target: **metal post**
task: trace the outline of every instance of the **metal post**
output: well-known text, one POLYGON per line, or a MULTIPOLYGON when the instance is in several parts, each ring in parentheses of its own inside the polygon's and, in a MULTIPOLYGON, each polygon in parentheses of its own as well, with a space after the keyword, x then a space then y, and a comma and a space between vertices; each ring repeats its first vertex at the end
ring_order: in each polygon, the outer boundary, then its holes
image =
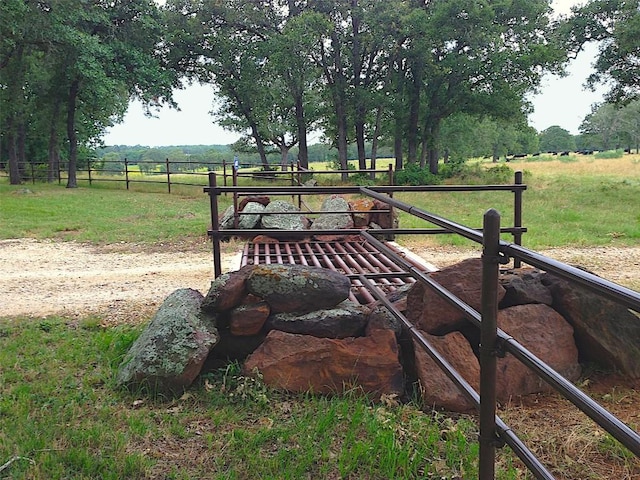
POLYGON ((480 423, 479 446, 479 480, 495 480, 495 455, 496 441, 498 441, 495 417, 496 413, 496 382, 497 360, 496 354, 498 301, 497 297, 499 264, 500 224, 500 215, 495 209, 490 209, 484 214, 483 233, 482 276, 482 295, 480 359, 480 423))
POLYGON ((211 221, 212 226, 211 231, 213 250, 214 278, 218 278, 222 274, 221 261, 221 256, 219 232, 218 207, 218 192, 216 186, 216 172, 209 172, 209 186, 210 188, 209 193, 210 199, 211 221))
POLYGON ((168 190, 169 195, 171 193, 171 189, 170 170, 170 163, 168 158, 167 157, 165 161, 166 167, 167 180, 168 190))
MULTIPOLYGON (((514 193, 514 228, 522 228, 522 202, 523 192, 521 189, 517 189, 514 193)), ((515 171, 515 185, 523 185, 523 171, 515 171)), ((514 242, 517 245, 522 245, 522 232, 517 232, 513 234, 514 242)), ((514 268, 521 268, 521 259, 515 256, 514 261, 514 268)))
POLYGON ((89 186, 93 185, 92 184, 91 169, 91 159, 88 159, 87 162, 88 176, 89 186))
POLYGON ((125 157, 124 165, 125 163, 125 175, 126 189, 129 190, 129 184, 128 165, 128 161, 125 157))
MULTIPOLYGON (((238 229, 239 222, 238 207, 239 204, 238 199, 239 199, 238 192, 234 189, 233 195, 233 199, 234 221, 234 229, 238 229)), ((232 169, 232 174, 233 186, 236 187, 238 186, 238 174, 237 176, 238 171, 236 168, 235 163, 232 169)))

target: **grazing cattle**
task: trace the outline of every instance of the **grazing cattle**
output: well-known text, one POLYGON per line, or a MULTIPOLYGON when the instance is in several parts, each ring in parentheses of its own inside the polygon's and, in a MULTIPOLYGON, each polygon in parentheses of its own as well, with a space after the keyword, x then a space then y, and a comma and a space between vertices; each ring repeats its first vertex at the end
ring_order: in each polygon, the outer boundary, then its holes
POLYGON ((532 156, 535 157, 539 156, 542 154, 539 152, 535 152, 537 153, 533 153, 532 156))
POLYGON ((560 153, 560 156, 569 156, 570 152, 568 151, 564 151, 560 153))
POLYGON ((527 156, 527 154, 517 154, 513 155, 513 158, 526 158, 527 156))

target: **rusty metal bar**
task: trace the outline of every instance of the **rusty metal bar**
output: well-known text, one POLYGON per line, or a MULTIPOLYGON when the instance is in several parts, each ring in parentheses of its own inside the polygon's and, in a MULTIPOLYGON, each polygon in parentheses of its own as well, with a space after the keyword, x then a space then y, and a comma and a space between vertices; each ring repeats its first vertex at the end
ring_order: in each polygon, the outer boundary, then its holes
MULTIPOLYGON (((522 228, 522 214, 523 190, 516 190, 514 193, 514 219, 513 224, 514 228, 522 228)), ((515 185, 523 185, 523 171, 515 171, 515 185)), ((513 235, 514 243, 518 245, 522 244, 522 232, 514 232, 513 235)), ((517 256, 514 260, 514 268, 521 268, 521 260, 517 256)))
MULTIPOLYGON (((333 248, 330 243, 326 243, 325 248, 332 254, 335 261, 344 271, 348 275, 354 275, 354 272, 341 257, 333 248)), ((368 291, 362 284, 359 280, 355 280, 351 283, 353 283, 354 287, 357 288, 367 302, 370 303, 374 301, 374 299, 368 291)), ((361 273, 364 271, 358 266, 354 266, 356 273, 361 273)), ((316 248, 321 249, 321 247, 316 242, 316 248)))
MULTIPOLYGON (((208 176, 208 180, 211 194, 209 193, 212 230, 214 232, 219 230, 218 194, 216 187, 216 176, 215 172, 209 172, 208 176)), ((219 277, 222 273, 220 239, 217 235, 212 237, 214 272, 214 278, 219 277)))
POLYGON ((498 290, 500 226, 500 215, 496 210, 492 209, 484 214, 484 232, 483 239, 481 303, 482 307, 481 338, 479 351, 480 371, 480 391, 479 480, 494 480, 495 474, 495 450, 499 439, 497 435, 495 422, 497 397, 496 392, 497 358, 496 352, 497 338, 498 290))
MULTIPOLYGON (((397 319, 408 329, 410 334, 427 353, 447 376, 478 409, 480 405, 480 396, 473 388, 439 353, 413 324, 400 312, 394 306, 385 296, 371 285, 366 278, 361 278, 362 282, 369 288, 371 292, 389 311, 397 319)), ((556 480, 553 476, 503 420, 495 415, 495 423, 500 436, 534 475, 538 480, 556 480)))

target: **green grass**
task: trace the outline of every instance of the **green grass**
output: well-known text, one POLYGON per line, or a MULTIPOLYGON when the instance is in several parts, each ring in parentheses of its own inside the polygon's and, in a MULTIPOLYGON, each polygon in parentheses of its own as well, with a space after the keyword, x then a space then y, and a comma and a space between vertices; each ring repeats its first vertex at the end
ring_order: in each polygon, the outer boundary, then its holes
MULTIPOLYGON (((117 366, 141 327, 102 327, 93 319, 74 321, 57 317, 42 319, 0 319, 0 375, 2 390, 0 401, 0 465, 13 459, 0 478, 25 479, 114 479, 167 478, 257 479, 268 478, 477 478, 477 432, 474 423, 466 417, 452 418, 434 413, 424 413, 411 404, 376 404, 355 395, 344 398, 289 396, 269 391, 263 385, 251 384, 256 395, 240 395, 248 386, 235 366, 203 375, 198 384, 179 399, 150 398, 115 389, 114 378, 117 366)), ((508 467, 499 478, 515 478, 516 467, 508 467)))

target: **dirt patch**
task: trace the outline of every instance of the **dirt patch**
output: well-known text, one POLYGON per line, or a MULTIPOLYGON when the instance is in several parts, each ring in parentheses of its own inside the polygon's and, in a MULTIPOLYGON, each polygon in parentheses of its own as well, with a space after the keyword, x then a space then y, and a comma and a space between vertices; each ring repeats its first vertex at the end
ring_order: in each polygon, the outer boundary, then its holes
MULTIPOLYGON (((71 242, 39 241, 31 239, 0 240, 0 290, 5 295, 0 310, 0 316, 32 316, 39 317, 56 314, 75 317, 90 314, 101 314, 110 322, 133 321, 150 318, 154 311, 171 292, 179 288, 192 288, 206 293, 213 278, 213 267, 210 243, 204 240, 183 244, 151 245, 123 243, 99 246, 71 242)), ((564 262, 580 265, 610 280, 640 290, 640 248, 597 248, 552 249, 541 253, 564 262)), ((450 265, 470 256, 477 256, 479 252, 449 247, 428 247, 412 246, 412 250, 429 262, 439 267, 450 265)), ((231 242, 223 246, 223 271, 239 269, 241 244, 231 242)))

